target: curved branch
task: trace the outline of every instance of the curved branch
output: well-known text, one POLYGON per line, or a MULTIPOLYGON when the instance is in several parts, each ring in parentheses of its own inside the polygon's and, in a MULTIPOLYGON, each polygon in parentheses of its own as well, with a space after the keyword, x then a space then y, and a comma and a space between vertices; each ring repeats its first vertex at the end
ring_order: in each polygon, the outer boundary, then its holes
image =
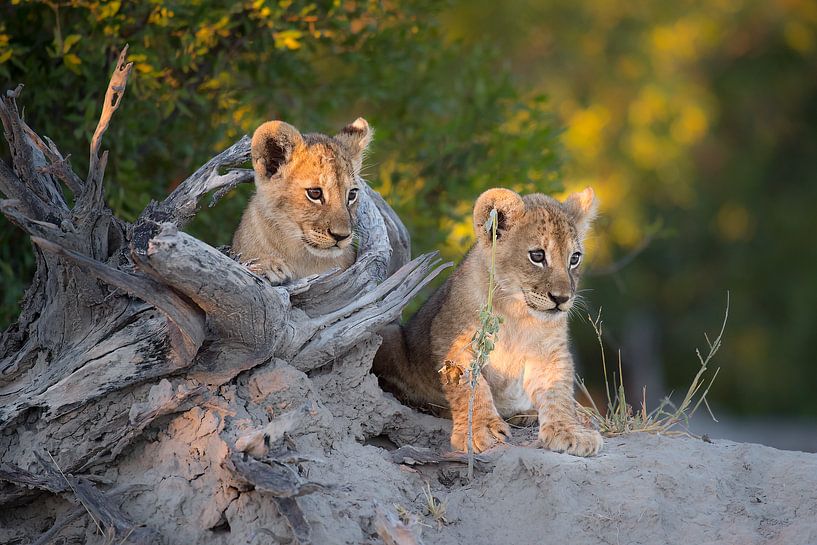
POLYGON ((245 169, 233 169, 224 174, 218 173, 222 168, 240 165, 250 160, 250 137, 245 135, 233 145, 208 161, 185 180, 161 203, 150 203, 140 216, 138 223, 149 221, 157 223, 171 222, 182 228, 196 213, 199 200, 210 191, 219 190, 212 200, 211 205, 229 190, 241 183, 248 182, 254 179, 253 171, 245 169))
POLYGON ((62 219, 67 215, 68 207, 58 185, 49 174, 41 169, 47 168, 48 164, 42 152, 30 136, 33 132, 21 117, 15 101, 24 86, 20 85, 13 91, 9 91, 0 101, 0 117, 4 130, 4 135, 10 150, 13 169, 13 175, 4 168, 0 169, 0 188, 7 196, 23 201, 32 219, 43 220, 58 218, 62 219))
POLYGON ((392 249, 392 254, 388 272, 389 276, 395 272, 409 261, 411 257, 410 236, 408 231, 402 221, 392 208, 386 202, 380 194, 367 186, 367 192, 379 211, 383 219, 392 249))
POLYGON ((302 334, 292 343, 293 352, 283 354, 285 358, 290 358, 294 366, 302 370, 313 369, 340 356, 355 346, 366 333, 374 333, 389 323, 398 319, 403 308, 418 292, 444 270, 452 265, 452 263, 439 264, 436 253, 423 255, 408 263, 376 288, 342 308, 334 312, 311 321, 310 327, 301 327, 298 332, 302 334))
POLYGON ((290 334, 287 329, 290 307, 286 290, 274 286, 252 273, 244 266, 210 246, 180 231, 171 223, 164 223, 157 234, 149 240, 146 252, 132 253, 137 266, 149 275, 186 296, 206 312, 209 326, 222 341, 235 341, 249 348, 271 353, 285 341, 290 334))

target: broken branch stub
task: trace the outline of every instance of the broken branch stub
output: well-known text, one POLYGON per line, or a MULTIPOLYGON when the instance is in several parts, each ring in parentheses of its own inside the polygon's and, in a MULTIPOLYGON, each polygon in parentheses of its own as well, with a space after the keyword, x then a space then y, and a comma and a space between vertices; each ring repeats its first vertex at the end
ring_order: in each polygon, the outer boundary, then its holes
POLYGON ((102 206, 104 201, 104 195, 103 180, 108 158, 108 151, 103 152, 99 157, 99 152, 102 142, 102 138, 109 126, 113 115, 119 107, 133 66, 133 62, 127 62, 128 45, 125 45, 120 53, 107 87, 102 106, 102 111, 96 128, 91 140, 89 167, 87 178, 77 201, 75 212, 78 218, 85 220, 102 206))

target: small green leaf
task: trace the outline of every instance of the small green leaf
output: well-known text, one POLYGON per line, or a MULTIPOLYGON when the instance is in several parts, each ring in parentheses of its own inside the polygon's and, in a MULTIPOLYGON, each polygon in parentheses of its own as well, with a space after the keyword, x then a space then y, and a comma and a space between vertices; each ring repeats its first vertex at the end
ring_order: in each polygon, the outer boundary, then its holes
POLYGON ((81 63, 81 59, 76 55, 71 52, 63 57, 64 62, 66 67, 75 73, 80 74, 79 67, 81 63))
POLYGON ((488 219, 485 224, 485 229, 487 233, 491 233, 492 227, 497 217, 497 213, 496 208, 492 209, 489 215, 488 219))
POLYGON ((63 54, 67 54, 70 50, 76 43, 80 41, 82 35, 76 34, 72 34, 64 38, 62 50, 63 54))

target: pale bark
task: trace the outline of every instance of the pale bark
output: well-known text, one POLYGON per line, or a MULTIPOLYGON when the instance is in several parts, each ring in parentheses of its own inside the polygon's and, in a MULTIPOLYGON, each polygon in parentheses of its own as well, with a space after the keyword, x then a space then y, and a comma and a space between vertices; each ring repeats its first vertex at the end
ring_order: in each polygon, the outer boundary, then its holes
MULTIPOLYGON (((444 268, 432 254, 410 261, 408 232, 388 204, 363 182, 356 229, 361 235, 357 261, 348 271, 333 271, 284 286, 274 286, 226 254, 180 230, 196 213, 200 199, 213 192, 212 205, 235 185, 253 180, 252 171, 240 167, 249 160, 250 139, 246 136, 202 166, 161 202, 151 202, 133 225, 118 219, 105 204, 103 177, 109 154, 100 151, 102 138, 121 104, 131 69, 123 49, 106 90, 101 117, 91 142, 89 173, 83 181, 52 141, 38 136, 21 117, 17 104, 23 86, 7 93, 0 103, 0 116, 11 154, 11 166, 0 161, 0 212, 33 238, 37 270, 23 301, 18 321, 0 336, 0 505, 27 501, 43 494, 57 494, 86 508, 65 510, 42 542, 87 513, 107 538, 119 542, 152 543, 161 541, 161 531, 131 520, 110 499, 117 490, 107 481, 105 493, 90 479, 106 472, 158 419, 199 406, 223 406, 219 389, 254 367, 282 360, 305 372, 342 359, 353 347, 369 343, 374 332, 397 318, 409 300, 444 268), (70 208, 63 191, 72 191, 76 203, 70 208)), ((294 498, 327 488, 301 478, 289 463, 271 458, 255 460, 235 447, 236 437, 229 437, 221 475, 239 488, 254 489, 273 497, 280 514, 286 518, 296 540, 309 542, 311 529, 294 498)), ((261 443, 269 446, 270 435, 260 432, 261 443)), ((255 444, 255 454, 267 452, 255 444)))

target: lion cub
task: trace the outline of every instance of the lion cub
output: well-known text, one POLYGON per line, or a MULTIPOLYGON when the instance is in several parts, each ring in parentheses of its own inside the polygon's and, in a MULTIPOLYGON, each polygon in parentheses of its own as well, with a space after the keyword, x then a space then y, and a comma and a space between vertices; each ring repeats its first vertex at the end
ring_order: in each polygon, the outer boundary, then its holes
POLYGON ((473 220, 478 239, 456 270, 402 329, 395 325, 380 333, 385 339, 375 359, 374 370, 384 387, 412 406, 449 406, 454 424, 450 443, 454 449, 466 449, 469 386, 458 378, 472 362, 471 337, 478 326, 479 312, 486 301, 490 263, 491 237, 483 228, 493 207, 498 213, 496 256, 496 289, 493 307, 503 318, 496 345, 477 385, 473 417, 474 448, 478 453, 509 437, 509 427, 503 419, 535 410, 538 415, 540 440, 548 448, 581 456, 595 455, 602 446, 601 434, 582 425, 577 416, 573 395, 574 367, 568 345, 567 314, 574 300, 582 256, 582 242, 595 215, 597 205, 593 190, 588 188, 560 202, 542 194, 521 196, 507 189, 493 189, 481 194, 474 207, 473 220))
POLYGON ((273 282, 280 283, 323 272, 335 267, 347 268, 355 262, 356 254, 352 244, 359 189, 357 181, 364 153, 371 140, 372 132, 364 118, 358 118, 333 137, 317 134, 302 134, 294 127, 279 120, 263 123, 253 134, 251 153, 257 191, 249 203, 234 236, 232 250, 244 262, 250 262, 254 269, 265 274, 273 282))

